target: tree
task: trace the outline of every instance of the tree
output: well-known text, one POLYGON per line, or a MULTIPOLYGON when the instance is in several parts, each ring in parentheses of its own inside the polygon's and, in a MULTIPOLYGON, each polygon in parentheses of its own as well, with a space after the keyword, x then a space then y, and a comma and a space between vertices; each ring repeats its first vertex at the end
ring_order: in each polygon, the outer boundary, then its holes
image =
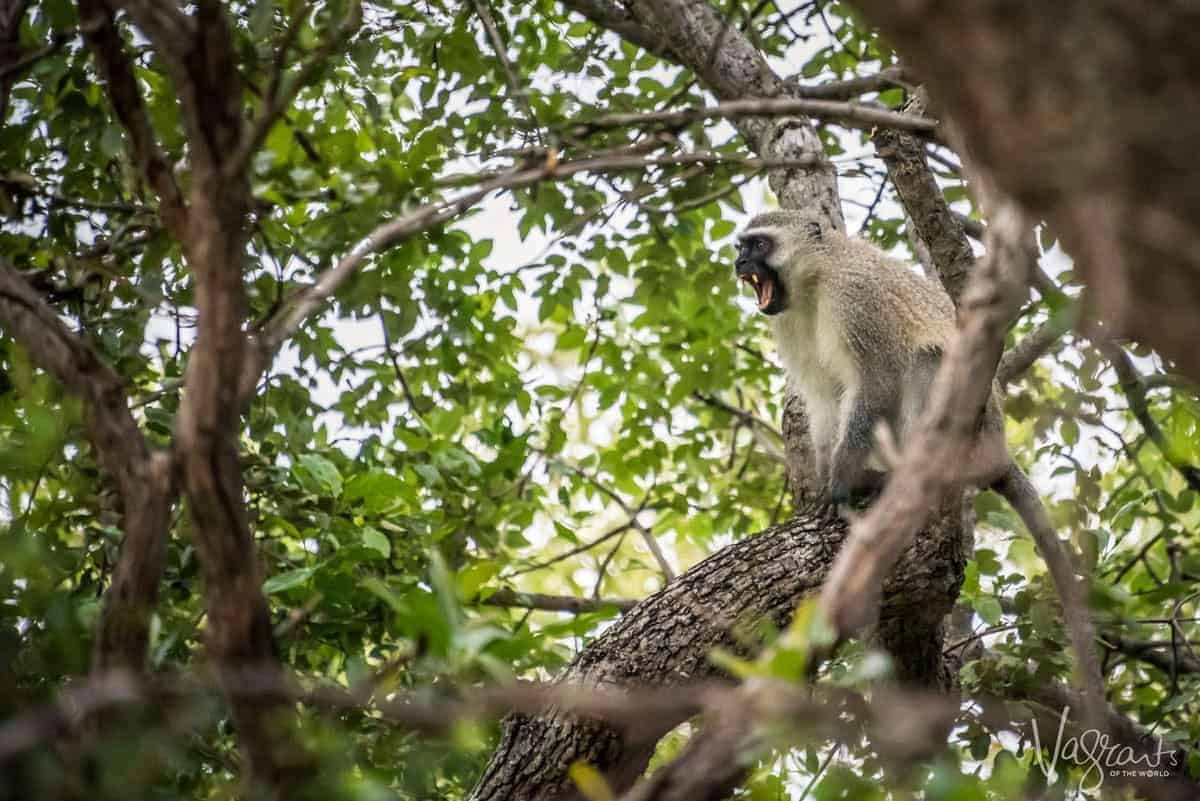
POLYGON ((932 4, 918 26, 908 5, 827 2, 719 7, 706 1, 420 4, 311 0, 175 3, 0 1, 0 200, 0 411, 4 533, 0 546, 0 797, 256 796, 701 798, 902 795, 1001 797, 1095 782, 1154 798, 1194 798, 1197 566, 1190 547, 1200 479, 1191 326, 1190 190, 1176 154, 1196 137, 1163 104, 1197 96, 1186 54, 1153 68, 1143 56, 1187 27, 1186 8, 1141 13, 1103 47, 1051 46, 1073 19, 1099 34, 1123 18, 1123 4, 1019 5, 1002 25, 986 3, 932 4), (962 332, 920 435, 906 444, 890 491, 853 526, 813 502, 803 409, 785 394, 762 321, 735 296, 729 244, 744 215, 771 203, 811 209, 919 263, 959 303, 962 332), (1011 447, 1032 472, 1091 595, 1085 610, 1072 580, 1052 582, 1014 514, 991 494, 963 494, 950 465, 995 372, 1006 389, 1011 447), (1054 778, 1041 770, 1067 706, 1073 734, 1093 727, 1158 771, 1151 775, 1061 758, 1054 778), (1134 155, 1112 178, 1113 239, 1095 238, 1086 221, 1103 163, 1131 143, 1134 155), (1014 113, 1021 97, 1052 98, 1087 79, 1062 112, 1014 113), (1070 333, 1084 306, 1084 283, 1102 322, 1139 341, 1113 340, 1101 325, 1070 333), (1162 288, 1128 278, 1146 253, 1164 254, 1162 288), (971 61, 956 40, 975 41, 1006 70, 971 61), (1161 173, 1157 194, 1136 194, 1141 176, 1161 173), (1034 33, 1048 44, 1026 63, 1021 52, 1034 33), (1117 290, 1137 284, 1132 306, 1114 307, 1117 290), (1089 613, 1097 634, 1061 622, 1089 613), (1137 97, 1136 116, 1112 98, 1137 97))

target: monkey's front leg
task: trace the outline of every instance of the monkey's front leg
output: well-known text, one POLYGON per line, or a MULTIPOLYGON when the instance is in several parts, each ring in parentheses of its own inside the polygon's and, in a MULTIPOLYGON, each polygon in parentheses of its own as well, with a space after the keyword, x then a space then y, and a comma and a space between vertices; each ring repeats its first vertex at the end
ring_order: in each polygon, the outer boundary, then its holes
POLYGON ((894 403, 885 387, 862 387, 857 392, 846 392, 840 405, 841 435, 833 452, 828 490, 828 496, 831 503, 861 506, 875 499, 886 483, 886 474, 866 466, 874 448, 873 431, 878 420, 890 420, 894 403))

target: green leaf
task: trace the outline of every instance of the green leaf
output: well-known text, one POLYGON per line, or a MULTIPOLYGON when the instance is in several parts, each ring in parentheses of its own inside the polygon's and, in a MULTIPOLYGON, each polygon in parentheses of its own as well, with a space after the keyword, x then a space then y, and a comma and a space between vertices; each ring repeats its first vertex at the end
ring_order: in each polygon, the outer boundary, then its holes
POLYGON ((369 527, 363 528, 363 543, 365 547, 379 553, 382 558, 389 558, 391 554, 391 544, 386 535, 376 529, 369 527))
POLYGON ((1073 446, 1078 442, 1079 436, 1079 430, 1078 425, 1074 419, 1066 418, 1060 423, 1060 432, 1066 445, 1073 446))
POLYGON ((492 561, 482 561, 469 566, 458 573, 457 579, 459 591, 462 598, 470 600, 476 597, 483 586, 500 572, 502 564, 492 561))
POLYGON ((262 587, 263 593, 269 595, 279 593, 299 586, 309 581, 317 570, 312 567, 294 569, 276 574, 265 581, 262 587))
POLYGON ((110 159, 116 158, 122 151, 124 146, 123 132, 120 126, 114 123, 106 126, 100 138, 99 145, 100 151, 105 158, 110 159))
POLYGON ((361 502, 368 511, 375 513, 386 510, 401 502, 415 502, 416 498, 411 488, 400 478, 394 474, 378 470, 374 470, 349 478, 341 495, 342 499, 348 503, 361 502))
POLYGON ((1000 602, 995 598, 991 596, 982 596, 975 600, 974 609, 987 624, 993 626, 998 624, 1003 619, 1003 611, 1000 602))
POLYGON ((296 464, 293 468, 293 474, 304 489, 317 495, 339 496, 342 489, 342 479, 335 465, 323 456, 309 453, 299 457, 296 464))

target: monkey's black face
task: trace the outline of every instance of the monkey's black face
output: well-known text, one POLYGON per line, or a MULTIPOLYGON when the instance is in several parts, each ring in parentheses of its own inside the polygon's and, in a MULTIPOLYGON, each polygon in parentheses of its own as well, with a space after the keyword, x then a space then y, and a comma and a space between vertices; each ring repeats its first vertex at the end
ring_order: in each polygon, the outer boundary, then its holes
POLYGON ((786 294, 778 273, 766 263, 775 245, 770 237, 759 235, 748 235, 739 242, 737 258, 735 264, 737 278, 750 284, 756 292, 759 310, 764 314, 773 315, 786 310, 786 294))

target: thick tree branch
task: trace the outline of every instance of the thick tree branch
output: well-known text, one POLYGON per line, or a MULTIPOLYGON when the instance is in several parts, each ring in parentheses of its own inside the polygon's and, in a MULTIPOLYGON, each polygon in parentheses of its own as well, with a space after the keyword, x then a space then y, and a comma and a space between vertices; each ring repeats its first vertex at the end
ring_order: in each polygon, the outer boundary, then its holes
MULTIPOLYGON (((786 96, 787 88, 748 37, 719 13, 708 0, 632 0, 626 5, 637 21, 662 37, 678 62, 691 69, 719 100, 726 101, 786 96)), ((821 213, 839 230, 844 228, 835 174, 816 131, 803 116, 769 119, 750 117, 735 121, 735 125, 752 149, 766 159, 808 159, 812 166, 799 170, 776 169, 769 172, 769 182, 781 205, 787 208, 805 208, 821 213)))
MULTIPOLYGON (((560 680, 585 686, 662 687, 720 678, 720 671, 708 657, 714 647, 745 654, 761 621, 782 627, 789 621, 798 603, 817 591, 845 535, 845 523, 822 512, 807 511, 788 522, 719 551, 631 609, 580 655, 560 680)), ((642 773, 657 739, 685 718, 664 716, 637 738, 623 737, 610 728, 558 714, 538 717, 512 716, 507 722, 503 739, 471 797, 477 801, 552 799, 566 789, 566 770, 575 760, 585 760, 605 773, 615 792, 625 792, 642 773)), ((955 600, 965 563, 957 517, 942 518, 911 546, 885 585, 881 627, 896 625, 912 631, 934 632, 955 600)), ((901 678, 936 685, 942 667, 940 639, 926 637, 936 641, 936 654, 920 649, 894 654, 901 678)))
MULTIPOLYGON (((925 143, 913 135, 893 126, 879 129, 873 137, 877 153, 884 162, 890 179, 920 240, 926 245, 940 282, 957 306, 975 260, 972 249, 957 216, 951 211, 929 166, 925 154, 925 143)), ((925 113, 924 94, 919 90, 905 107, 906 116, 919 116, 925 113)))
POLYGON ((146 108, 121 36, 116 26, 111 9, 105 0, 79 0, 80 22, 84 37, 94 57, 114 111, 129 137, 134 162, 160 200, 160 214, 166 226, 181 242, 186 235, 187 214, 183 199, 168 161, 160 149, 148 117, 146 108))
POLYGON ((617 4, 608 0, 563 0, 564 6, 582 15, 599 27, 612 31, 624 39, 658 57, 670 61, 677 60, 670 51, 665 39, 638 21, 626 10, 617 4))
POLYGON ((37 364, 57 378, 72 393, 83 399, 90 438, 97 460, 114 479, 122 504, 122 543, 112 583, 106 594, 94 651, 94 669, 124 668, 138 672, 143 668, 149 636, 150 615, 157 600, 158 587, 164 566, 169 511, 174 501, 168 457, 152 453, 129 408, 124 382, 96 353, 61 321, 12 266, 0 259, 0 322, 8 334, 23 345, 37 364))
POLYGON ((167 66, 180 100, 190 159, 191 185, 186 228, 173 230, 182 241, 185 259, 195 278, 194 301, 197 311, 197 338, 189 358, 184 391, 175 427, 175 453, 205 581, 208 651, 232 704, 233 718, 248 765, 245 775, 253 792, 283 798, 310 779, 312 762, 289 731, 284 678, 275 648, 267 603, 262 593, 256 554, 246 515, 238 444, 243 400, 239 392, 240 380, 251 353, 245 333, 246 301, 243 279, 250 194, 245 170, 227 169, 243 140, 242 85, 223 5, 215 0, 197 0, 192 16, 173 3, 127 0, 121 3, 167 66), (235 666, 251 665, 274 684, 273 690, 248 697, 237 693, 235 666))

